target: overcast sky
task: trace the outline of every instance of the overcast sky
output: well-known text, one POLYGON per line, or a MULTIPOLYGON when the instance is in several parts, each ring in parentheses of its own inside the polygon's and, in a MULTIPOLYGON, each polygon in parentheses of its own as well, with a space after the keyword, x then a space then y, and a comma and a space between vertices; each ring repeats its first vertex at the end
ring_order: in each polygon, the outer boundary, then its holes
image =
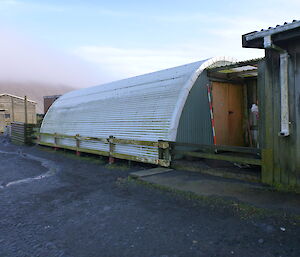
POLYGON ((241 35, 296 19, 300 19, 300 0, 285 0, 221 1, 213 0, 209 1, 191 0, 178 1, 174 0, 128 1, 116 1, 42 0, 0 0, 0 79, 42 81, 80 86, 89 86, 175 66, 215 56, 230 56, 240 59, 249 59, 264 55, 262 50, 245 49, 241 48, 241 35))

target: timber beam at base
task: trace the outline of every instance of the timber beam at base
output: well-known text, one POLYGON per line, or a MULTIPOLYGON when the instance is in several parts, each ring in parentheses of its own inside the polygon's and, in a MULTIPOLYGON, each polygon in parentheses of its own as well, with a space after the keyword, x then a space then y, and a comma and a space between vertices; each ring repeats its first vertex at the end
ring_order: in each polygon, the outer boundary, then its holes
POLYGON ((211 153, 195 152, 183 151, 177 150, 173 152, 176 154, 181 154, 185 156, 195 157, 209 159, 220 160, 227 161, 235 163, 239 163, 255 165, 262 165, 262 160, 257 158, 241 157, 242 156, 231 155, 221 154, 211 153))
POLYGON ((52 134, 46 133, 39 133, 40 136, 48 136, 53 137, 53 143, 39 141, 40 145, 50 146, 56 148, 74 150, 79 156, 81 152, 94 154, 109 157, 110 163, 113 163, 115 158, 159 165, 163 167, 169 167, 177 154, 181 155, 207 159, 221 160, 235 163, 239 163, 262 166, 261 151, 262 150, 255 148, 231 146, 217 145, 208 145, 167 141, 160 140, 156 141, 143 141, 131 139, 121 139, 111 136, 108 138, 103 138, 85 137, 78 135, 74 136, 57 134, 57 133, 52 134), (116 152, 116 144, 127 145, 132 145, 158 148, 158 156, 155 158, 150 158, 121 153, 116 152), (82 141, 96 141, 105 143, 108 147, 108 151, 83 148, 80 145, 82 141), (63 145, 58 143, 58 139, 61 138, 74 139, 74 146, 63 145), (192 149, 186 151, 175 149, 178 147, 186 147, 192 149))
POLYGON ((159 141, 155 142, 153 141, 145 141, 121 139, 116 138, 112 136, 108 138, 101 138, 83 137, 79 135, 74 136, 58 134, 56 133, 52 134, 48 133, 39 133, 39 136, 48 136, 53 137, 54 143, 44 142, 40 139, 38 143, 40 145, 54 147, 54 149, 66 149, 75 151, 78 156, 81 152, 99 155, 109 157, 109 162, 111 165, 114 161, 114 158, 153 164, 162 166, 163 167, 169 167, 171 162, 171 157, 169 153, 169 143, 165 141, 159 141), (150 158, 120 153, 116 153, 115 146, 118 144, 125 144, 141 146, 152 147, 157 147, 159 154, 159 158, 150 158), (84 148, 80 147, 80 141, 95 141, 102 142, 108 145, 109 151, 104 151, 84 148), (58 139, 64 139, 62 138, 72 139, 76 142, 76 146, 63 145, 58 143, 58 139))

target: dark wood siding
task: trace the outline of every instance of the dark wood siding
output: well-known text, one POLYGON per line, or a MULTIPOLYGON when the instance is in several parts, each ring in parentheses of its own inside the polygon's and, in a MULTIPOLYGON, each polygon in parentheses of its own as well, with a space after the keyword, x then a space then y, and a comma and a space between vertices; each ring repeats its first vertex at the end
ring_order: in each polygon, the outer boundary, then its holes
POLYGON ((300 73, 300 39, 291 41, 286 45, 290 56, 289 61, 289 114, 291 134, 287 137, 278 136, 280 129, 280 80, 279 73, 280 69, 279 58, 279 53, 273 50, 266 50, 265 68, 263 75, 264 79, 260 81, 262 123, 263 131, 262 143, 264 155, 264 162, 262 176, 263 182, 270 184, 278 184, 292 187, 296 186, 300 186, 300 73))

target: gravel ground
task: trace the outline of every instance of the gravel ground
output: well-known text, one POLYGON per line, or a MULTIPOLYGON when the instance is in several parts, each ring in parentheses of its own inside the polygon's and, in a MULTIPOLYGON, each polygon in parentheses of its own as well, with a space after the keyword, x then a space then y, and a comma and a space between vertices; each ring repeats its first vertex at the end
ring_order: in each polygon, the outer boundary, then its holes
MULTIPOLYGON (((285 257, 300 256, 300 227, 293 221, 271 216, 267 217, 243 218, 225 206, 213 206, 209 201, 189 200, 179 195, 132 182, 123 182, 128 175, 129 170, 110 169, 97 158, 78 158, 73 154, 67 154, 61 151, 55 152, 49 148, 33 147, 16 147, 3 140, 0 143, 0 180, 2 184, 0 191, 0 256, 42 256, 57 256, 82 257, 109 256, 113 257, 132 256, 142 257, 153 256, 169 257, 182 256, 237 256, 244 257, 253 256, 257 257, 280 256, 285 257), (36 178, 26 180, 29 176, 36 178), (22 181, 19 183, 11 183, 14 181, 22 181)), ((141 168, 136 166, 131 169, 141 168)))

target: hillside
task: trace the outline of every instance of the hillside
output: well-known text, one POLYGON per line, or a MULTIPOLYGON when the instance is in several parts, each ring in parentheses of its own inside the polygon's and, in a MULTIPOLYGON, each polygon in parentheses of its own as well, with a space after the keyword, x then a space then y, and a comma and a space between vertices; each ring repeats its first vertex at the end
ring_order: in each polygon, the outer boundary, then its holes
POLYGON ((43 113, 43 96, 52 95, 59 95, 73 90, 75 89, 71 87, 66 85, 57 85, 33 82, 22 82, 4 81, 0 81, 0 94, 2 93, 6 93, 13 94, 18 96, 23 97, 27 94, 28 99, 33 100, 37 102, 37 113, 43 113))

